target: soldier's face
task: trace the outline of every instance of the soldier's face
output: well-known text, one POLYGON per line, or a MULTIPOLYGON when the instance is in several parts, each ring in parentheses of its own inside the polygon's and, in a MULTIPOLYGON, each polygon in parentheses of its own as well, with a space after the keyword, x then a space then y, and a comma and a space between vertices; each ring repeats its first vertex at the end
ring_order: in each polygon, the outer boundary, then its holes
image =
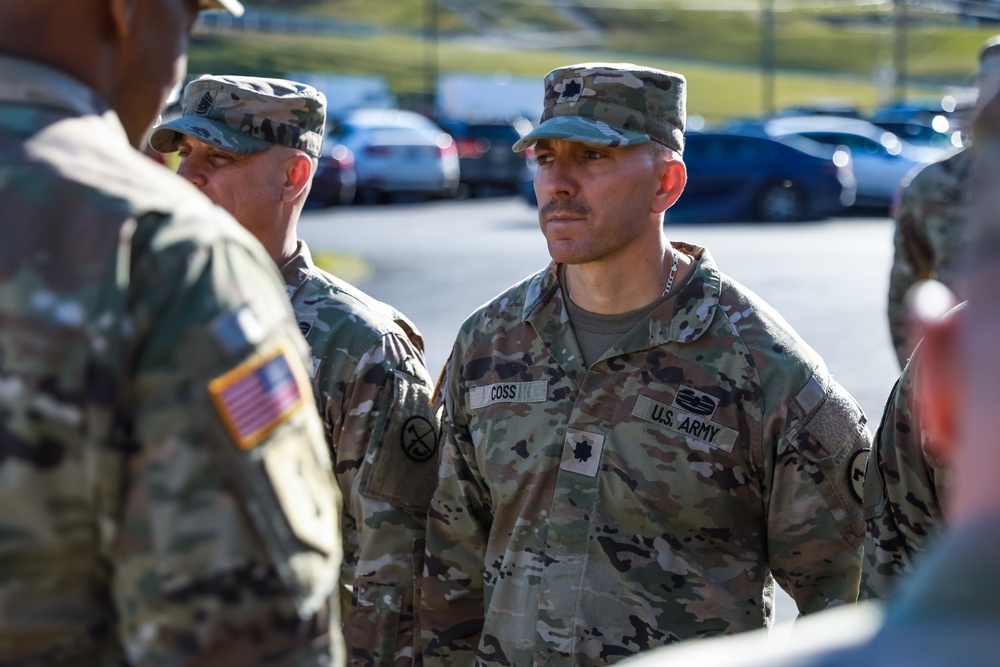
POLYGON ((260 240, 270 252, 271 238, 284 229, 277 229, 282 223, 282 197, 285 178, 282 155, 277 148, 251 154, 236 153, 184 136, 177 146, 181 161, 177 173, 191 182, 215 203, 223 208, 260 240))
POLYGON ((604 260, 627 260, 629 251, 649 243, 650 234, 659 234, 659 212, 655 210, 655 198, 660 185, 655 156, 643 146, 609 148, 580 142, 542 139, 536 143, 535 152, 538 164, 534 185, 539 205, 539 221, 553 259, 561 263, 580 264, 604 260))

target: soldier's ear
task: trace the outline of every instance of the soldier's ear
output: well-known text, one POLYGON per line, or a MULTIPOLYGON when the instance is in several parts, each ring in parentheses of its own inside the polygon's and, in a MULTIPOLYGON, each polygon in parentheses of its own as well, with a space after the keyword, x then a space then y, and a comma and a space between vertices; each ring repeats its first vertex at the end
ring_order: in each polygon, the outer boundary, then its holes
POLYGON ((911 324, 920 338, 918 351, 914 398, 919 404, 920 426, 925 437, 925 447, 929 453, 946 460, 951 456, 960 435, 964 402, 965 370, 961 344, 961 334, 965 312, 960 308, 949 308, 954 302, 954 296, 943 285, 931 283, 917 288, 917 293, 908 295, 911 311, 911 324))
POLYGON ((107 4, 112 28, 119 39, 127 37, 131 34, 132 27, 132 23, 138 2, 138 0, 107 0, 107 4))
POLYGON ((283 199, 290 202, 300 197, 304 192, 308 192, 314 170, 315 159, 300 151, 294 151, 285 164, 285 182, 283 190, 283 199))
POLYGON ((686 184, 687 174, 683 161, 672 156, 662 156, 657 166, 659 179, 659 186, 654 197, 652 213, 659 215, 673 205, 680 196, 686 184))

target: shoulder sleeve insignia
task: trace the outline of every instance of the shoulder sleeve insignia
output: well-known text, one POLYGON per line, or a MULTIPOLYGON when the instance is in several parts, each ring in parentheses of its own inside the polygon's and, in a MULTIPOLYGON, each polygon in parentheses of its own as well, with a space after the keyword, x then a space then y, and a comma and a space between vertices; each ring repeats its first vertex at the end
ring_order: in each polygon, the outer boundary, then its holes
POLYGON ((209 390, 218 411, 230 434, 241 449, 250 449, 255 446, 302 405, 306 397, 303 391, 304 382, 299 364, 289 357, 289 352, 284 344, 280 344, 269 353, 257 355, 209 383, 209 390))

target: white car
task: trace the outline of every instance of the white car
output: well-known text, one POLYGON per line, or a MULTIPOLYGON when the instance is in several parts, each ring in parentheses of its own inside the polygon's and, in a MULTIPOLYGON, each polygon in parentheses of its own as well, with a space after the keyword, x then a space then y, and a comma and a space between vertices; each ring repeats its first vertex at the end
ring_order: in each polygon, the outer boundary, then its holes
POLYGON ((765 134, 779 139, 793 135, 803 136, 819 143, 849 151, 856 180, 856 205, 869 206, 889 206, 897 192, 904 177, 917 166, 940 159, 950 152, 946 149, 914 145, 902 140, 894 134, 865 120, 830 116, 796 116, 772 119, 764 125, 765 134))
POLYGON ((362 202, 381 202, 398 193, 418 193, 434 197, 454 197, 459 186, 460 170, 458 153, 454 140, 430 119, 414 112, 396 109, 362 109, 349 112, 343 119, 334 122, 327 141, 342 144, 354 154, 356 177, 357 199, 362 202))

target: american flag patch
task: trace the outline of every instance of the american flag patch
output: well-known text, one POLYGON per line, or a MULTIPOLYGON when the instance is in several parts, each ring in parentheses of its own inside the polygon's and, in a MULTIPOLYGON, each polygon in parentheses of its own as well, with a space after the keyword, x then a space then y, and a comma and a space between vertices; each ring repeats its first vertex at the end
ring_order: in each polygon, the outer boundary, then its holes
POLYGON ((257 444, 301 405, 304 398, 298 375, 293 369, 284 347, 280 346, 271 353, 255 357, 209 383, 209 389, 218 410, 230 433, 240 448, 249 449, 257 444))

